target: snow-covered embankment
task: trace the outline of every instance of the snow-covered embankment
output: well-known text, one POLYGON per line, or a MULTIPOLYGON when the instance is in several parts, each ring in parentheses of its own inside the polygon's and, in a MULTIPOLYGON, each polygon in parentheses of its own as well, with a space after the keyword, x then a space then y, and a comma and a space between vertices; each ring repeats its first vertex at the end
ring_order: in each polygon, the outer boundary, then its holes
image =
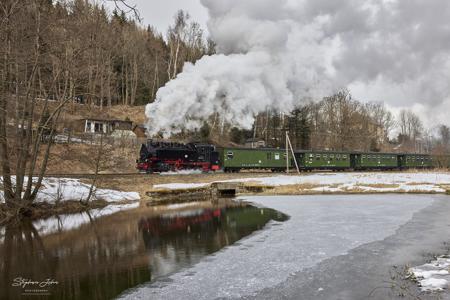
MULTIPOLYGON (((82 182, 78 179, 60 178, 44 178, 42 182, 42 186, 38 194, 36 201, 41 202, 54 203, 60 201, 66 201, 73 200, 77 201, 84 200, 88 197, 91 186, 82 182)), ((95 200, 102 200, 113 203, 113 202, 128 201, 137 201, 141 199, 138 192, 126 192, 108 189, 100 189, 94 187, 92 199, 95 200)), ((4 201, 3 191, 0 189, 0 203, 4 201)), ((16 180, 13 176, 13 182, 16 180)))
MULTIPOLYGON (((450 186, 450 173, 440 172, 429 172, 405 173, 397 172, 393 173, 379 172, 358 172, 354 173, 320 173, 288 176, 282 175, 254 178, 239 178, 222 182, 235 182, 250 183, 258 185, 277 187, 283 187, 292 186, 294 191, 300 194, 305 193, 309 194, 332 193, 350 193, 354 192, 367 193, 445 193, 447 186, 450 186)), ((153 188, 157 190, 166 190, 187 189, 205 187, 211 184, 211 181, 206 183, 176 183, 155 185, 153 188)))

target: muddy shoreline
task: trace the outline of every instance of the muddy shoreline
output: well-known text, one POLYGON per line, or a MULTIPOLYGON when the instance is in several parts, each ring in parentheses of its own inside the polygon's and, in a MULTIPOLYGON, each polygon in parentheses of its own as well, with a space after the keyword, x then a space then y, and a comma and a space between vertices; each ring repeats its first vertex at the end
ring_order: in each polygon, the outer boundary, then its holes
POLYGON ((7 207, 6 204, 0 204, 0 226, 13 223, 43 219, 63 214, 75 214, 89 211, 95 209, 103 208, 111 204, 103 200, 93 200, 88 203, 83 203, 79 201, 66 201, 55 204, 51 204, 46 202, 37 202, 25 207, 13 209, 7 207))

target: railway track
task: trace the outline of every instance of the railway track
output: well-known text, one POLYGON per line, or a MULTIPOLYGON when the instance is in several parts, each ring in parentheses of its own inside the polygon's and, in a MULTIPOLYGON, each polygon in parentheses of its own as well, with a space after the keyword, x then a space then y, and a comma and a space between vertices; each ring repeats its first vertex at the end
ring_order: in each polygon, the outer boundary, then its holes
MULTIPOLYGON (((45 177, 60 178, 92 178, 96 175, 95 174, 81 173, 76 174, 72 173, 68 174, 46 174, 45 177)), ((98 174, 97 177, 105 178, 118 177, 133 177, 148 176, 148 174, 142 173, 105 173, 103 174, 98 174)))
MULTIPOLYGON (((165 176, 169 177, 172 176, 189 176, 196 175, 209 176, 213 176, 219 174, 226 174, 228 173, 218 172, 214 173, 186 174, 181 173, 179 174, 164 174, 162 175, 158 173, 149 174, 143 173, 134 172, 132 173, 106 173, 98 174, 97 177, 102 178, 139 177, 165 176)), ((68 173, 66 174, 46 174, 45 177, 50 178, 72 178, 77 179, 92 178, 96 175, 87 173, 68 173)), ((283 175, 287 175, 286 173, 275 173, 268 171, 269 172, 258 171, 260 172, 243 171, 235 174, 246 175, 262 175, 266 174, 283 175)), ((311 172, 303 172, 300 174, 317 173, 334 173, 329 170, 314 170, 311 172)), ((298 173, 292 170, 289 175, 295 175, 298 173)), ((383 173, 397 172, 399 171, 383 171, 383 173)), ((374 172, 372 171, 358 171, 363 173, 366 172, 374 172)), ((348 171, 352 174, 354 172, 348 171)), ((340 172, 343 173, 348 173, 346 172, 340 172)))
MULTIPOLYGON (((100 178, 133 177, 141 177, 164 176, 168 177, 173 176, 189 176, 196 175, 209 176, 213 176, 219 174, 224 174, 223 172, 211 173, 213 172, 208 173, 190 174, 182 174, 184 173, 176 174, 162 174, 156 173, 150 174, 134 172, 135 173, 105 173, 99 174, 96 176, 100 178)), ((50 178, 76 178, 74 179, 92 178, 95 176, 94 174, 84 173, 69 173, 65 174, 46 174, 45 177, 50 178)), ((258 174, 275 174, 270 172, 241 172, 237 174, 257 175, 258 174)))

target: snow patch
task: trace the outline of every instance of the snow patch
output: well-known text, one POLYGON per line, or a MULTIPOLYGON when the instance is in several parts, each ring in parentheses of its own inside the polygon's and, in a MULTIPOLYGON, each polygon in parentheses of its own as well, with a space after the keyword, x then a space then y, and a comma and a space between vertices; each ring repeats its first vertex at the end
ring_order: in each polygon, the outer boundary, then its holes
MULTIPOLYGON (((89 193, 90 185, 82 183, 79 179, 61 178, 53 178, 44 178, 42 182, 42 186, 35 201, 42 202, 54 203, 58 201, 77 200, 86 199, 89 193)), ((109 189, 102 189, 94 188, 94 192, 93 199, 100 200, 104 200, 108 202, 129 201, 137 201, 141 199, 138 192, 126 192, 109 189)), ((0 202, 4 202, 4 195, 3 191, 0 191, 0 202)), ((12 177, 13 182, 15 182, 15 177, 12 177)), ((34 183, 38 178, 33 178, 34 183)))
POLYGON ((431 262, 418 267, 410 268, 410 273, 414 275, 417 279, 422 291, 441 291, 450 287, 450 257, 442 256, 431 262))
MULTIPOLYGON (((240 178, 231 180, 219 181, 220 182, 255 182, 259 184, 273 187, 291 185, 320 185, 320 187, 314 187, 309 189, 309 191, 331 193, 336 193, 357 190, 364 192, 415 192, 438 193, 445 193, 445 190, 440 185, 450 184, 450 173, 429 172, 411 173, 384 173, 368 172, 366 173, 357 172, 353 173, 320 173, 304 175, 296 175, 292 176, 284 175, 254 178, 240 178)), ((170 190, 185 189, 192 189, 209 186, 212 182, 208 183, 176 183, 155 185, 154 189, 166 189, 170 190)))
POLYGON ((176 190, 185 189, 193 189, 205 187, 211 185, 208 183, 172 183, 170 184, 164 184, 154 185, 153 187, 156 189, 176 190))
POLYGON ((165 176, 182 175, 186 175, 201 174, 203 173, 202 170, 181 170, 177 171, 174 171, 164 172, 159 175, 165 176))

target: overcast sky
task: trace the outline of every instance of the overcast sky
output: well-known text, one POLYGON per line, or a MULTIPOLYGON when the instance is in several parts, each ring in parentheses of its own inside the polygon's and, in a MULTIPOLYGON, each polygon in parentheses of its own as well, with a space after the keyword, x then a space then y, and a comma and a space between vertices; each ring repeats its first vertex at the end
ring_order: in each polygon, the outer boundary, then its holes
POLYGON ((201 25, 202 29, 207 30, 206 25, 208 14, 206 9, 200 4, 200 0, 129 0, 128 3, 135 4, 145 25, 151 25, 157 29, 160 32, 165 34, 170 24, 173 24, 173 17, 177 11, 181 9, 189 12, 192 19, 201 25))
POLYGON ((164 1, 146 0, 135 0, 146 23, 156 25, 158 29, 164 32, 172 21, 174 13, 180 8, 188 10, 196 20, 204 26, 208 19, 208 31, 217 46, 218 55, 205 56, 194 65, 187 64, 180 75, 158 91, 155 102, 147 108, 147 114, 156 130, 170 129, 199 128, 207 117, 218 111, 231 124, 244 128, 251 128, 254 120, 253 116, 269 108, 287 112, 311 99, 319 100, 343 88, 348 88, 356 99, 364 101, 380 101, 385 103, 395 112, 404 109, 410 109, 421 116, 428 129, 440 123, 449 124, 450 98, 450 1, 446 0, 210 0, 168 0, 164 1), (173 119, 175 106, 180 119, 173 119))

